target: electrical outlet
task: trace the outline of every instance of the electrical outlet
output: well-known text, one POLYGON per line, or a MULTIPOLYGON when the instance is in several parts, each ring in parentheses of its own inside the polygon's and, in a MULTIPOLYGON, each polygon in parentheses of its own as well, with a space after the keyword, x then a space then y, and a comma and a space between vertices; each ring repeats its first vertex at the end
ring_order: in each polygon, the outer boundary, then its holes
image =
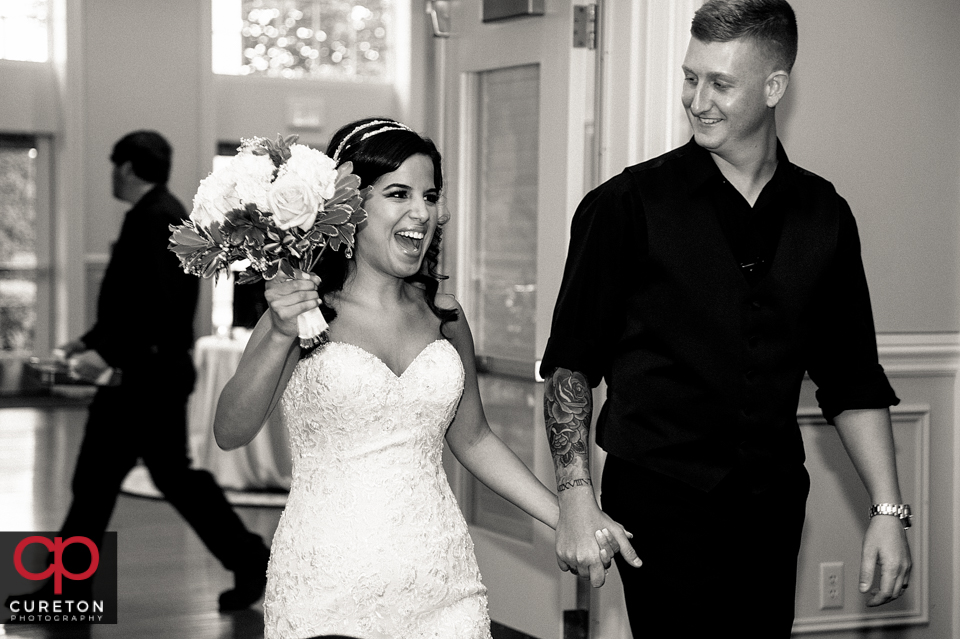
POLYGON ((842 608, 844 604, 843 562, 824 562, 820 564, 820 609, 833 609, 842 608))

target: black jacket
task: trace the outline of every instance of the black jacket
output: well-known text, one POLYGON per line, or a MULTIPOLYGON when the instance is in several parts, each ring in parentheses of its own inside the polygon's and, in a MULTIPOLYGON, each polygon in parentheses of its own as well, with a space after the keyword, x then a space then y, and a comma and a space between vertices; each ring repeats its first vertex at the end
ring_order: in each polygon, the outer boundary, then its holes
POLYGON ((189 393, 193 385, 193 368, 189 352, 194 342, 193 325, 199 287, 198 277, 184 273, 175 254, 168 249, 170 234, 169 225, 181 223, 187 216, 186 208, 162 185, 158 185, 139 200, 126 214, 102 282, 98 299, 96 324, 80 339, 89 347, 97 351, 109 364, 123 370, 123 385, 155 384, 159 382, 172 391, 189 393))

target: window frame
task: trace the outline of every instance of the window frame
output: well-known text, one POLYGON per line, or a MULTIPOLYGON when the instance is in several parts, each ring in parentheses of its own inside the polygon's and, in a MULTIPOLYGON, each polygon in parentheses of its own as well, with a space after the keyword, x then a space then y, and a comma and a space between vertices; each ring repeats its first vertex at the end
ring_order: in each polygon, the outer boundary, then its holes
MULTIPOLYGON (((50 352, 55 344, 55 286, 56 270, 54 266, 53 173, 53 135, 41 133, 14 133, 0 132, 0 148, 36 148, 35 177, 34 223, 36 227, 36 242, 35 246, 36 264, 32 269, 14 269, 24 273, 32 271, 36 285, 35 308, 36 322, 34 327, 33 344, 28 351, 1 351, 4 357, 22 357, 50 352)), ((7 271, 15 270, 1 265, 0 270, 7 271)))

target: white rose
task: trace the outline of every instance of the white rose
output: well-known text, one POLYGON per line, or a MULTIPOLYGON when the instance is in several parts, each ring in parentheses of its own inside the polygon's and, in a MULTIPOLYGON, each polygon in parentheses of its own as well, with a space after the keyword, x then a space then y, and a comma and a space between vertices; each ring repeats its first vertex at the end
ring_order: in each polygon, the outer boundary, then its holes
POLYGON ((286 171, 293 173, 312 186, 316 196, 324 201, 334 196, 337 175, 336 164, 331 158, 316 150, 301 144, 293 144, 290 148, 291 156, 284 165, 286 171))
POLYGON ((209 228, 213 222, 222 224, 228 211, 241 205, 236 195, 233 185, 223 180, 223 175, 217 171, 201 181, 193 201, 193 209, 189 217, 200 227, 209 228))
POLYGON ((237 195, 242 202, 254 204, 261 210, 267 210, 267 195, 275 167, 268 156, 244 152, 234 157, 229 166, 232 172, 237 195))
POLYGON ((286 172, 279 176, 273 183, 267 194, 268 208, 273 214, 277 227, 281 229, 288 229, 297 225, 306 232, 312 227, 316 218, 321 202, 315 191, 308 182, 291 172, 286 172))

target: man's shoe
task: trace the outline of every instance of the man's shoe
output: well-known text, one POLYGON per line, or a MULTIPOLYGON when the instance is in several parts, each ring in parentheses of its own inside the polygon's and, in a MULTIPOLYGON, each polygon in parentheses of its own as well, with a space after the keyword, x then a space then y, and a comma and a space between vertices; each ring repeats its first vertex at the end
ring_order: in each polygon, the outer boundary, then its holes
POLYGON ((261 550, 257 552, 258 557, 248 566, 234 571, 234 588, 223 592, 219 596, 219 612, 229 612, 247 609, 264 595, 267 578, 266 574, 269 557, 269 549, 262 545, 261 550))

